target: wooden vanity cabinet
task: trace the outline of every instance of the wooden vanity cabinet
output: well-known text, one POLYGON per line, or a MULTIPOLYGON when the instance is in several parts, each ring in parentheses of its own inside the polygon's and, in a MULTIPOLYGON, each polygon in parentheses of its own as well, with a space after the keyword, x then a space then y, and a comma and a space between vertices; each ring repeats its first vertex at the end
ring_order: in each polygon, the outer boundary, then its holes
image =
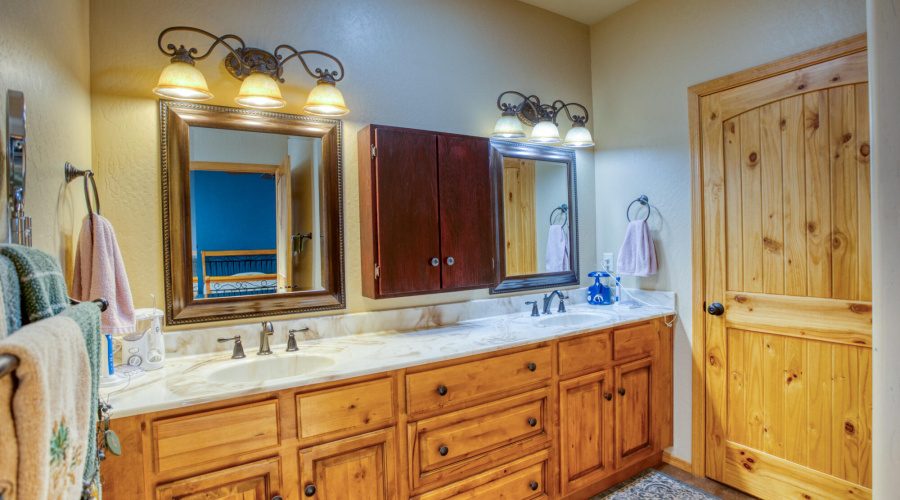
POLYGON ((484 138, 375 125, 371 125, 358 132, 363 296, 375 299, 488 287, 493 284, 493 224, 491 198, 490 141, 484 138))
POLYGON ((661 461, 663 449, 672 443, 672 331, 661 318, 639 324, 351 379, 115 419, 111 423, 122 441, 123 456, 109 456, 100 466, 106 500, 272 500, 276 495, 286 499, 461 500, 506 498, 583 500, 661 461))

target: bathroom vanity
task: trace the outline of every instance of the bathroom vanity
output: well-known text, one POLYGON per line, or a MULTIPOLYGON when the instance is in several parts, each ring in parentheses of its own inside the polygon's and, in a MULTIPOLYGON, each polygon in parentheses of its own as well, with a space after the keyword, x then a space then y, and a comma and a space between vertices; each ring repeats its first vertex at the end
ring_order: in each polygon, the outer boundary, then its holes
POLYGON ((520 313, 462 322, 454 325, 386 335, 360 335, 302 342, 299 352, 289 353, 275 346, 273 356, 255 356, 248 346, 247 359, 233 361, 227 353, 176 358, 160 373, 150 373, 110 399, 117 411, 111 424, 122 440, 123 456, 110 456, 102 465, 105 499, 337 499, 586 498, 661 461, 662 450, 672 444, 672 329, 664 322, 671 309, 650 306, 623 312, 583 306, 570 307, 570 312, 534 318, 520 313), (272 368, 298 375, 268 380, 272 368))

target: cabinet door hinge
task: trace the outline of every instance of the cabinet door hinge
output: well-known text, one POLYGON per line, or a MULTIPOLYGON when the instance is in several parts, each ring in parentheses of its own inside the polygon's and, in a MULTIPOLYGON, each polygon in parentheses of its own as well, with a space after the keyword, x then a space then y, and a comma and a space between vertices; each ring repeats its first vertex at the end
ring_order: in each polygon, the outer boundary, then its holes
POLYGON ((371 145, 371 158, 374 159, 376 158, 377 154, 377 149, 375 145, 371 145))
POLYGON ((376 280, 380 278, 380 274, 381 272, 380 267, 378 263, 375 263, 375 267, 374 276, 376 280))

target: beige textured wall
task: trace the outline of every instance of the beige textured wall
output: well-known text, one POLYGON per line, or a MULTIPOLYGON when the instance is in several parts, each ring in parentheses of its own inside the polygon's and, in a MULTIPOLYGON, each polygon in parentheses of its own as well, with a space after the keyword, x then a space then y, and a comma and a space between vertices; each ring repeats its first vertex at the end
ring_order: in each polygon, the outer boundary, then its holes
POLYGON ((91 168, 91 144, 88 0, 35 0, 24 2, 4 2, 0 22, 0 133, 3 145, 0 149, 4 174, 0 180, 0 197, 2 208, 1 241, 5 242, 8 228, 6 213, 6 96, 9 89, 24 91, 25 96, 27 121, 26 125, 27 141, 26 215, 32 216, 33 246, 58 256, 63 262, 74 253, 73 234, 76 239, 86 210, 80 181, 66 188, 63 175, 64 162, 68 161, 81 168, 91 168))
POLYGON ((660 275, 644 279, 623 279, 624 284, 649 289, 676 291, 680 318, 676 331, 675 356, 675 442, 672 454, 690 461, 691 421, 691 310, 691 277, 690 165, 686 90, 690 86, 866 31, 865 0, 764 0, 744 1, 696 0, 641 0, 591 27, 593 104, 596 137, 595 166, 598 223, 597 252, 619 252, 627 222, 623 211, 631 200, 645 193, 654 207, 650 222, 659 255, 660 275))
MULTIPOLYGON (((167 60, 156 48, 159 31, 174 25, 193 25, 219 34, 234 33, 243 37, 248 45, 271 49, 280 43, 289 43, 300 49, 319 49, 334 54, 344 63, 348 77, 339 86, 352 112, 344 120, 346 277, 349 311, 385 309, 487 297, 487 290, 375 301, 361 297, 356 131, 370 123, 487 136, 499 116, 495 103, 499 92, 510 89, 591 105, 589 27, 514 0, 484 2, 477 0, 339 0, 326 2, 279 0, 251 3, 232 0, 177 1, 91 0, 91 69, 94 159, 99 173, 105 212, 116 228, 137 306, 148 306, 150 292, 163 298, 163 271, 157 102, 151 90, 167 60)), ((585 275, 595 267, 593 152, 578 153, 582 270, 585 275)), ((240 83, 227 74, 222 63, 226 52, 222 49, 198 64, 215 96, 213 104, 232 105, 240 83)), ((288 64, 282 91, 289 104, 283 111, 298 114, 314 82, 297 64, 288 64)), ((192 40, 205 51, 207 40, 180 36, 187 46, 192 40)))

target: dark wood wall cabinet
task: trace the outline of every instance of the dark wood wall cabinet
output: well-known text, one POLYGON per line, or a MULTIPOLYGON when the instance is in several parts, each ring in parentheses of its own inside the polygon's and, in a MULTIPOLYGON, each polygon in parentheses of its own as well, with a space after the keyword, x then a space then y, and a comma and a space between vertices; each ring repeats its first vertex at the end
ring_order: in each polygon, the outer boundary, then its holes
POLYGON ((493 283, 494 267, 493 251, 494 237, 491 196, 490 141, 486 138, 374 125, 369 125, 358 132, 361 233, 362 279, 363 296, 375 299, 490 287, 493 283))

